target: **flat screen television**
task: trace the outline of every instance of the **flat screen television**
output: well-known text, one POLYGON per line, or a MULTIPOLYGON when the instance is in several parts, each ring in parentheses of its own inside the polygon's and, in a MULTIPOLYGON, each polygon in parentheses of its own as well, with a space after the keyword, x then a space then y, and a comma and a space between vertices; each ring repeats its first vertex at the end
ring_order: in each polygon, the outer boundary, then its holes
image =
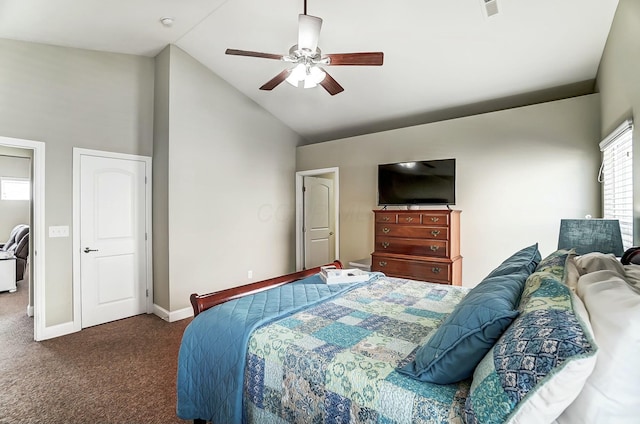
POLYGON ((378 205, 382 206, 395 205, 455 205, 455 182, 456 176, 455 159, 418 161, 384 164, 378 165, 378 205))

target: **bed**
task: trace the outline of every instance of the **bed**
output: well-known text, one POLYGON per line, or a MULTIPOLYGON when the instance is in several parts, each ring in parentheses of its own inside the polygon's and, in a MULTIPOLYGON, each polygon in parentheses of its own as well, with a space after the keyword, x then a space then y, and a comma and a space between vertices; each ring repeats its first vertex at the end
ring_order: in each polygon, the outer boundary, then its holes
POLYGON ((177 384, 177 414, 181 419, 217 423, 541 423, 635 422, 640 413, 634 394, 639 393, 640 367, 629 360, 639 353, 640 295, 637 288, 640 272, 623 266, 611 255, 593 254, 576 257, 571 250, 560 250, 542 259, 536 244, 515 252, 472 289, 389 277, 373 272, 365 283, 326 284, 313 269, 207 295, 191 295, 195 317, 185 331, 179 353, 177 384))

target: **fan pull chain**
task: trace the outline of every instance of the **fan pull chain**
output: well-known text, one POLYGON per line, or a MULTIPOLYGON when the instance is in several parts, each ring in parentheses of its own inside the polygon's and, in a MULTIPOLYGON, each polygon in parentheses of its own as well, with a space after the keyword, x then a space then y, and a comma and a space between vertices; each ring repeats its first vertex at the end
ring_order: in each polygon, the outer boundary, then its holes
POLYGON ((304 0, 304 13, 302 14, 307 15, 307 0, 304 0))

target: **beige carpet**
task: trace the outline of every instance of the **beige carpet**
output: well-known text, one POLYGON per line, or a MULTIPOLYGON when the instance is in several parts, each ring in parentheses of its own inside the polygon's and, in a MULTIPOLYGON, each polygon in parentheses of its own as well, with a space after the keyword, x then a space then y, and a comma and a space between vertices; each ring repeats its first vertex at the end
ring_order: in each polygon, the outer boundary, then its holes
POLYGON ((26 316, 27 294, 26 284, 20 282, 17 293, 0 292, 0 423, 187 423, 176 416, 176 373, 178 349, 183 331, 190 320, 168 323, 153 315, 142 315, 86 329, 73 334, 41 342, 33 342, 33 319, 26 316))

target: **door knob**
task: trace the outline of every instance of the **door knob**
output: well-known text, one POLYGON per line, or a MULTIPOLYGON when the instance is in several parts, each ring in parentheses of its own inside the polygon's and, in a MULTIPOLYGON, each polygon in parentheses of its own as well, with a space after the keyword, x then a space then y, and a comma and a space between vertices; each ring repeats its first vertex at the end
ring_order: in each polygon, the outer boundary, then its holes
POLYGON ((91 252, 98 251, 98 249, 90 249, 89 247, 85 247, 84 252, 87 253, 91 252))

